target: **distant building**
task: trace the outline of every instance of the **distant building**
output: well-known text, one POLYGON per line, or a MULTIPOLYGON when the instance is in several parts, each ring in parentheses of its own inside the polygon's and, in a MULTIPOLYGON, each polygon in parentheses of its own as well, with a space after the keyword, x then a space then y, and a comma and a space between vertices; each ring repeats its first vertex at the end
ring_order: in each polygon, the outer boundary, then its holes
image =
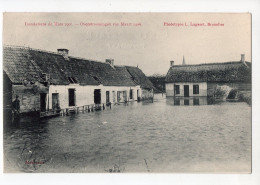
POLYGON ((3 58, 4 82, 4 92, 5 100, 4 105, 6 109, 10 108, 12 100, 18 95, 20 100, 20 112, 23 113, 35 111, 42 112, 50 110, 71 108, 81 106, 95 104, 110 104, 122 102, 133 101, 140 99, 145 99, 149 97, 153 97, 153 85, 140 69, 136 67, 114 65, 114 59, 107 59, 106 62, 101 62, 79 58, 69 56, 69 50, 65 49, 58 49, 57 53, 22 47, 10 46, 4 46, 3 58))
POLYGON ((174 61, 171 61, 171 66, 167 73, 165 81, 166 83, 166 96, 182 97, 211 96, 215 87, 225 85, 237 89, 241 91, 251 91, 251 63, 245 61, 245 56, 241 54, 241 60, 236 62, 214 63, 203 64, 191 65, 174 65, 174 61))

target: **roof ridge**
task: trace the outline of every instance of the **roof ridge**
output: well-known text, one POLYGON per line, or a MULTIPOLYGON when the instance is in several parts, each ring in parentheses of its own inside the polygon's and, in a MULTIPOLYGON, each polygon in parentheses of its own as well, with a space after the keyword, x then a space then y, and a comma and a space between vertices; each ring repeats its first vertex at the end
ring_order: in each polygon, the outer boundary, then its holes
POLYGON ((100 61, 92 59, 82 58, 84 57, 80 57, 70 56, 69 54, 69 58, 75 59, 84 60, 88 61, 101 63, 106 64, 105 62, 100 61))
MULTIPOLYGON (((195 66, 199 66, 212 65, 216 65, 231 64, 241 64, 239 63, 243 64, 242 63, 241 61, 230 61, 228 62, 221 62, 217 63, 219 62, 210 63, 206 63, 194 64, 189 64, 183 65, 179 64, 181 65, 175 65, 170 67, 184 67, 195 66)), ((249 61, 244 61, 247 62, 249 61)), ((251 63, 250 61, 249 63, 251 63)))
MULTIPOLYGON (((44 50, 42 49, 32 48, 28 46, 24 46, 10 45, 4 45, 4 48, 8 47, 13 48, 24 49, 37 51, 49 53, 50 54, 61 55, 63 55, 56 52, 44 50)), ((89 59, 81 57, 77 57, 69 55, 68 57, 74 59, 84 60, 96 62, 103 63, 107 64, 105 62, 99 61, 93 59, 89 59)))
POLYGON ((36 51, 45 52, 51 54, 62 55, 56 52, 49 51, 41 49, 32 48, 28 46, 23 46, 9 45, 4 45, 4 48, 9 48, 7 47, 12 48, 16 48, 21 49, 32 50, 36 51))

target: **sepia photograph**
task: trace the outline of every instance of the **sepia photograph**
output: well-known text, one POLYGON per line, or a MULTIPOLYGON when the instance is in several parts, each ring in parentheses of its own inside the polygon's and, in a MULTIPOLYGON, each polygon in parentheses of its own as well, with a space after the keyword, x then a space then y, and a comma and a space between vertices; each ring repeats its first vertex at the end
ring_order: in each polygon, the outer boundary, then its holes
POLYGON ((118 13, 79 13, 65 12, 39 13, 3 12, 3 21, 2 57, 3 85, 3 173, 215 173, 232 173, 251 174, 252 168, 252 15, 248 13, 118 13))

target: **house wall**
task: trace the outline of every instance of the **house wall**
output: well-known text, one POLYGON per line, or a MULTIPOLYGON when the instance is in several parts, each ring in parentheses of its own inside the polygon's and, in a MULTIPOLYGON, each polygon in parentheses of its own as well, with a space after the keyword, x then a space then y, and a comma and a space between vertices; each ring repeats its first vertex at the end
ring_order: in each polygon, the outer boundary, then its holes
POLYGON ((187 98, 181 97, 167 97, 166 102, 167 105, 175 106, 190 105, 188 106, 199 105, 207 105, 208 103, 207 97, 203 96, 199 97, 191 97, 187 98))
POLYGON ((34 111, 39 111, 40 109, 40 93, 47 93, 47 87, 45 87, 39 84, 34 84, 36 85, 26 85, 28 86, 20 85, 12 85, 12 101, 14 101, 17 95, 19 96, 20 104, 20 113, 26 113, 34 111))
POLYGON ((11 108, 12 104, 12 84, 9 78, 4 71, 3 76, 3 100, 4 110, 11 109, 12 107, 11 108))
MULTIPOLYGON (((100 89, 101 91, 101 103, 106 103, 106 91, 109 91, 109 94, 110 102, 114 103, 117 102, 117 91, 126 91, 127 93, 127 101, 133 101, 137 100, 137 89, 139 89, 139 96, 141 96, 142 95, 140 86, 131 87, 117 86, 105 86, 101 85, 97 86, 81 86, 77 84, 72 84, 70 85, 51 85, 49 88, 49 92, 48 99, 49 109, 52 109, 52 93, 58 93, 59 95, 59 99, 60 107, 61 109, 68 108, 69 106, 69 97, 68 89, 75 89, 76 105, 74 106, 81 106, 94 104, 94 90, 96 89, 100 89), (133 89, 133 99, 130 100, 130 89, 133 89), (115 93, 115 102, 113 102, 113 90, 115 93)), ((122 103, 125 100, 121 100, 122 103)))
POLYGON ((5 121, 2 123, 9 123, 12 118, 12 84, 9 78, 6 74, 7 73, 3 72, 3 119, 4 117, 3 121, 5 121))
POLYGON ((182 82, 178 83, 167 83, 165 84, 166 88, 166 96, 170 96, 183 97, 184 95, 184 85, 189 85, 189 96, 207 96, 207 83, 205 82, 195 83, 191 83, 182 82), (174 96, 174 85, 180 85, 180 94, 175 94, 174 96), (193 85, 199 85, 199 94, 193 94, 193 85))
MULTIPOLYGON (((137 101, 138 97, 137 96, 137 90, 139 90, 139 97, 143 96, 142 95, 142 88, 141 90, 140 86, 131 87, 123 86, 103 86, 103 88, 101 92, 102 96, 102 100, 101 98, 102 103, 106 103, 106 91, 109 91, 110 97, 110 102, 114 103, 117 102, 117 91, 126 91, 127 93, 127 101, 137 101), (133 99, 130 99, 130 89, 133 90, 133 99), (113 102, 113 95, 112 91, 115 91, 116 99, 115 97, 115 102, 113 102)), ((124 101, 122 98, 120 102, 124 102, 124 101)))

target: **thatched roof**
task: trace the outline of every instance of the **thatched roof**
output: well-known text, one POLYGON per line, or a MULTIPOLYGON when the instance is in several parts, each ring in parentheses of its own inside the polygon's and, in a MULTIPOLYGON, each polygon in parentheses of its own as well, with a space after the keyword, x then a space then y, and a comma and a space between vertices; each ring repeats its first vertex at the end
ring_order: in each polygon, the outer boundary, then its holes
MULTIPOLYGON (((21 84, 25 81, 35 82, 37 81, 42 82, 44 81, 42 77, 45 73, 50 76, 49 83, 57 85, 66 85, 71 83, 75 81, 81 85, 97 85, 101 84, 105 86, 132 86, 141 85, 132 79, 132 76, 129 72, 125 67, 117 66, 113 67, 106 63, 89 60, 80 58, 72 57, 63 57, 61 54, 45 51, 22 47, 4 46, 3 67, 4 70, 12 82, 16 84, 21 84)), ((140 78, 144 78, 145 81, 147 77, 143 74, 140 78)))
POLYGON ((140 88, 147 89, 153 89, 155 88, 152 83, 138 67, 125 66, 126 70, 131 74, 132 79, 135 83, 140 85, 142 87, 140 88))
POLYGON ((175 82, 251 82, 251 63, 247 62, 244 63, 240 61, 238 62, 213 63, 193 65, 177 65, 170 67, 170 68, 166 76, 166 83, 175 82))

